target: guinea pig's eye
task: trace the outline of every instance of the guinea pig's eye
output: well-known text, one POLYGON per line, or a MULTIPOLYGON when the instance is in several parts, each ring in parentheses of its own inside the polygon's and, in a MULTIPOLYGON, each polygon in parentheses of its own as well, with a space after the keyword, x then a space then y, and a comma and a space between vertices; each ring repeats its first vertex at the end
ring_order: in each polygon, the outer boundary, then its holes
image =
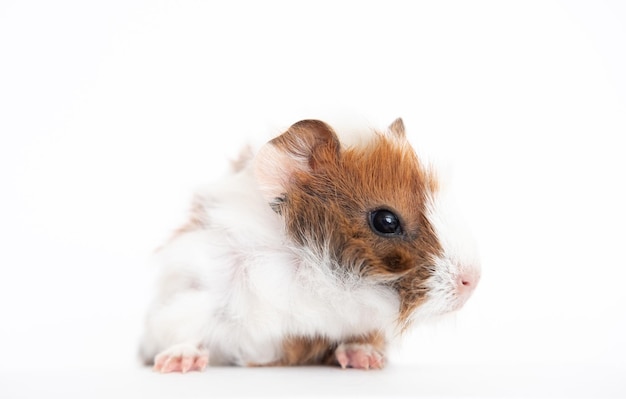
POLYGON ((386 236, 395 235, 399 235, 403 233, 401 224, 399 218, 392 212, 388 210, 384 209, 381 209, 370 212, 369 216, 369 220, 370 228, 376 233, 380 235, 386 236))

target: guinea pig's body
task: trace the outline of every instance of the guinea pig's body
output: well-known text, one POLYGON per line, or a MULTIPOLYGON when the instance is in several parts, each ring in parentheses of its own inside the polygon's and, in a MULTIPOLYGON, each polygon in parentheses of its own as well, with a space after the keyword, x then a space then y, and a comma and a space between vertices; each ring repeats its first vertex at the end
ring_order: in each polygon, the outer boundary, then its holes
POLYGON ((284 134, 270 141, 223 180, 195 195, 190 222, 156 253, 161 268, 157 296, 148 314, 141 352, 143 359, 162 372, 201 370, 211 365, 277 365, 332 364, 357 368, 382 368, 386 345, 415 320, 461 308, 479 280, 478 262, 465 237, 457 240, 441 205, 439 185, 435 175, 420 163, 404 136, 404 125, 398 119, 385 132, 374 132, 369 140, 356 147, 342 147, 334 131, 321 121, 307 120, 292 125, 284 134))

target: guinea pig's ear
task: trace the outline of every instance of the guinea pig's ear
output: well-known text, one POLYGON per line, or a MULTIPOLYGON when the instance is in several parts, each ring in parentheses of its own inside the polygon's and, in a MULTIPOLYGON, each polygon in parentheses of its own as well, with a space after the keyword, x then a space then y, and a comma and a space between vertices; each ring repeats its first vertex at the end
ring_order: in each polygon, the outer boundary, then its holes
POLYGON ((405 127, 402 119, 401 118, 397 118, 389 125, 388 130, 391 135, 393 135, 398 138, 404 138, 405 136, 405 127))
POLYGON ((286 132, 270 141, 261 148, 255 158, 254 165, 254 172, 263 196, 270 204, 279 202, 283 197, 294 174, 301 172, 311 172, 323 167, 327 163, 337 162, 339 156, 340 144, 336 134, 330 126, 320 120, 303 120, 292 125, 286 132))

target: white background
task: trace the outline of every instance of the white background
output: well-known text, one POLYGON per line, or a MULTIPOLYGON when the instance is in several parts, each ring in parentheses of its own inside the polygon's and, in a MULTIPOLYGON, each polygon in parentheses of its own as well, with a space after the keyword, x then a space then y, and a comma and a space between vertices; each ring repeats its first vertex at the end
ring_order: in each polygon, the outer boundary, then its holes
POLYGON ((626 144, 626 6, 624 2, 532 1, 503 2, 294 1, 132 1, 5 1, 0 3, 0 376, 0 397, 27 397, 57 392, 84 397, 105 396, 159 397, 336 395, 381 396, 626 396, 626 211, 626 144), (319 118, 341 127, 354 124, 382 128, 400 115, 416 148, 451 174, 461 205, 479 243, 484 275, 476 294, 458 315, 418 328, 390 353, 390 367, 380 373, 326 369, 215 369, 183 376, 161 376, 139 366, 135 354, 150 283, 148 256, 184 219, 193 188, 220 175, 244 141, 262 142, 301 118, 319 118))

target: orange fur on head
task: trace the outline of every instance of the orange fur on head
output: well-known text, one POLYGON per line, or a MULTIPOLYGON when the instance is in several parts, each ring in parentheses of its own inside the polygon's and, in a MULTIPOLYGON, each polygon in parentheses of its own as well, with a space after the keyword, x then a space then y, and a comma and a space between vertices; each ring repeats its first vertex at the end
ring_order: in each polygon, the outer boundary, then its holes
POLYGON ((400 323, 404 322, 413 309, 419 305, 426 291, 424 283, 433 273, 432 259, 441 253, 441 247, 426 215, 428 202, 438 189, 437 179, 431 171, 422 165, 404 136, 404 125, 399 118, 390 127, 388 132, 379 133, 365 146, 341 149, 336 135, 328 125, 319 121, 303 121, 294 125, 284 134, 273 140, 266 151, 273 151, 275 155, 263 159, 280 161, 262 164, 258 169, 270 188, 264 191, 269 201, 275 201, 276 211, 284 215, 287 229, 295 241, 307 246, 318 246, 319 251, 329 251, 338 268, 347 273, 372 279, 394 287, 400 295, 400 323), (378 209, 388 209, 398 214, 404 230, 402 236, 382 237, 374 233, 369 226, 368 213, 378 209))

